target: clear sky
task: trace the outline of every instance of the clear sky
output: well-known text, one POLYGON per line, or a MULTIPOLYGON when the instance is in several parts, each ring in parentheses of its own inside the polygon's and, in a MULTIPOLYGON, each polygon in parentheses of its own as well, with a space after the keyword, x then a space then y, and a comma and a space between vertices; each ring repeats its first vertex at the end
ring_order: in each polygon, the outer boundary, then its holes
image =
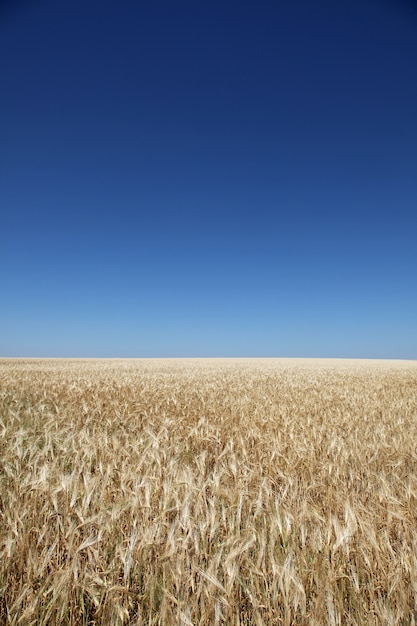
POLYGON ((1 115, 0 168, 0 356, 78 356, 82 357, 231 356, 417 358, 417 9, 407 0, 298 0, 283 2, 268 0, 151 0, 16 0, 0 4, 1 115))

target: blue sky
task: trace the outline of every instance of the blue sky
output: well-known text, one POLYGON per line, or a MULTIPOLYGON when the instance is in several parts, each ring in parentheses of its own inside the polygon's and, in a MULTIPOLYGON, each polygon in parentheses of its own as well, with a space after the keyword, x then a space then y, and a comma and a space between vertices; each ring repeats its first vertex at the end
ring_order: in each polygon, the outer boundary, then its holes
POLYGON ((0 356, 87 356, 91 357, 230 356, 417 358, 417 12, 411 2, 362 0, 277 2, 244 0, 219 2, 99 0, 13 1, 0 8, 1 101, 0 194, 1 239, 0 356))

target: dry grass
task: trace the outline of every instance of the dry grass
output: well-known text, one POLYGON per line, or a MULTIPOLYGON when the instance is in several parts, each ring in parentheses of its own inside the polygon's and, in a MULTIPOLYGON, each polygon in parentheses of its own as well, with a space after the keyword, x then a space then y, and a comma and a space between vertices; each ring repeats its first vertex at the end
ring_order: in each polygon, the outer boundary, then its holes
POLYGON ((417 362, 270 360, 65 360, 0 360, 0 555, 0 623, 5 624, 164 624, 401 625, 415 624, 417 613, 417 362))

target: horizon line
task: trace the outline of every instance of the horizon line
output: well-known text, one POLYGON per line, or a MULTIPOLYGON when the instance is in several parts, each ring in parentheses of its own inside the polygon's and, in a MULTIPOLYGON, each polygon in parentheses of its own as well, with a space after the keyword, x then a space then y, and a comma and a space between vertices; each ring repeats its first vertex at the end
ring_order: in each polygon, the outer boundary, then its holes
POLYGON ((409 357, 383 357, 367 356, 363 357, 341 356, 194 356, 98 356, 0 356, 0 360, 193 360, 234 360, 238 359, 249 360, 308 360, 363 360, 386 361, 417 361, 417 358, 409 357))

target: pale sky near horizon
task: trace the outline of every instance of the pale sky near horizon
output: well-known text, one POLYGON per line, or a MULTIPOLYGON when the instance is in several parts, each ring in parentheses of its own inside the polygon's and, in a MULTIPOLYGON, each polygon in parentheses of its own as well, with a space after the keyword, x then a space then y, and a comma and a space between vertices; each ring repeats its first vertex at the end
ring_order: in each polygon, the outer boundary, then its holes
POLYGON ((279 2, 243 0, 239 2, 134 2, 130 0, 15 1, 3 3, 0 9, 1 98, 0 199, 1 239, 0 356, 79 357, 215 356, 340 357, 417 359, 417 14, 413 2, 360 0, 279 2))

